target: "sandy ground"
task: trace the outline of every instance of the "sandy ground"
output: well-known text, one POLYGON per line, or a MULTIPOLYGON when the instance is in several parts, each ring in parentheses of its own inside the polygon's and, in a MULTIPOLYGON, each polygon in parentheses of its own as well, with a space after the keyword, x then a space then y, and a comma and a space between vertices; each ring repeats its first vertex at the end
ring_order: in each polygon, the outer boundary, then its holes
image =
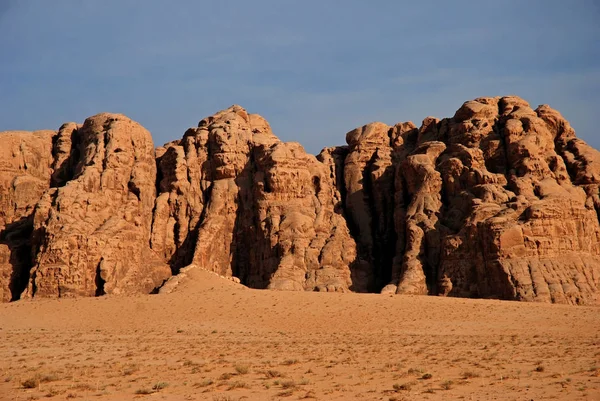
POLYGON ((291 400, 296 399, 349 400, 600 400, 600 308, 447 298, 350 294, 272 292, 248 289, 210 273, 197 270, 172 293, 128 298, 112 297, 25 301, 0 305, 0 400, 145 400, 291 400))

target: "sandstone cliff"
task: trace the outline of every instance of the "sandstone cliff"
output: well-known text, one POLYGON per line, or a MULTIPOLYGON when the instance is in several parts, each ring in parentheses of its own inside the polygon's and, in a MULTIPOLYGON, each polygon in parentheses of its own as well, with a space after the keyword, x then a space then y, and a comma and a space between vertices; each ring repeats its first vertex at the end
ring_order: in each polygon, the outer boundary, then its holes
POLYGON ((149 132, 125 116, 105 113, 87 119, 83 125, 66 124, 58 131, 0 133, 0 298, 5 301, 28 297, 90 296, 108 294, 149 293, 190 263, 223 276, 236 277, 250 287, 286 290, 346 291, 441 295, 580 304, 600 303, 600 154, 579 139, 559 113, 544 105, 534 110, 517 96, 467 101, 451 119, 426 118, 419 128, 409 122, 391 126, 375 122, 348 132, 345 146, 326 148, 317 157, 307 154, 299 144, 280 142, 264 119, 235 105, 203 120, 180 139, 154 149, 149 132))
POLYGON ((191 263, 222 275, 239 277, 246 285, 258 288, 305 290, 344 291, 352 286, 350 265, 355 259, 355 244, 350 235, 340 210, 335 209, 337 189, 329 179, 329 171, 297 143, 282 143, 273 135, 267 122, 261 116, 249 114, 239 106, 234 106, 200 122, 198 127, 187 131, 182 140, 170 143, 160 150, 159 164, 162 177, 153 220, 151 246, 169 260, 174 271, 191 263))
POLYGON ((375 122, 347 134, 349 147, 342 165, 346 180, 336 183, 345 197, 345 207, 350 225, 355 227, 358 248, 371 265, 371 271, 390 282, 382 291, 409 294, 428 294, 581 304, 598 302, 600 279, 600 230, 597 213, 600 154, 575 137, 574 131, 559 113, 544 105, 533 111, 523 99, 515 97, 477 99, 465 103, 452 118, 441 120, 427 118, 418 130, 410 122, 390 127, 375 122))
POLYGON ((33 228, 33 210, 45 191, 49 188, 53 171, 53 141, 56 133, 52 131, 39 131, 35 132, 4 132, 0 134, 0 300, 5 302, 18 299, 28 279, 28 272, 31 265, 31 236, 33 228))

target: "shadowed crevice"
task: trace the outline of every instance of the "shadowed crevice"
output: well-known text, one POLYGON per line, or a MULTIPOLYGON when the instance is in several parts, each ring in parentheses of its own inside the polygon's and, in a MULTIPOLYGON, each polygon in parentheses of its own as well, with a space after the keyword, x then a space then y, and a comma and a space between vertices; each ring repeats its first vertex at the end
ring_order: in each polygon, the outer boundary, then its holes
POLYGON ((20 299, 21 295, 27 287, 30 276, 30 271, 33 266, 31 236, 33 232, 33 220, 31 215, 22 218, 6 226, 0 233, 0 244, 4 244, 9 248, 10 252, 8 263, 11 265, 11 269, 9 281, 10 301, 15 301, 20 299))

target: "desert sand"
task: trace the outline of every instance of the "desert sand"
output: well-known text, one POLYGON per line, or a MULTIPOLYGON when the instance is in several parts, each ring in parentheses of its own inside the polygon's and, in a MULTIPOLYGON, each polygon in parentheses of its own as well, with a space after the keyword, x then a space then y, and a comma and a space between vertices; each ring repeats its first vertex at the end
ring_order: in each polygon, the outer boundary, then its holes
POLYGON ((345 293, 287 292, 250 289, 209 272, 193 268, 172 293, 128 297, 108 296, 78 299, 39 299, 0 304, 0 400, 147 400, 276 400, 280 399, 359 400, 600 400, 600 315, 597 307, 435 297, 345 293))

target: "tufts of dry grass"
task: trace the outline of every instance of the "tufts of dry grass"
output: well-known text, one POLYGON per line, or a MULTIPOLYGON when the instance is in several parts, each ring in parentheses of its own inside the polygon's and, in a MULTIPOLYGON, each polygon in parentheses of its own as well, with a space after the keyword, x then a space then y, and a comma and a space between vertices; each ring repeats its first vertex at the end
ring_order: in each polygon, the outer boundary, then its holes
POLYGON ((234 366, 236 372, 241 375, 244 375, 249 373, 250 369, 249 365, 245 364, 236 364, 235 367, 234 366))

